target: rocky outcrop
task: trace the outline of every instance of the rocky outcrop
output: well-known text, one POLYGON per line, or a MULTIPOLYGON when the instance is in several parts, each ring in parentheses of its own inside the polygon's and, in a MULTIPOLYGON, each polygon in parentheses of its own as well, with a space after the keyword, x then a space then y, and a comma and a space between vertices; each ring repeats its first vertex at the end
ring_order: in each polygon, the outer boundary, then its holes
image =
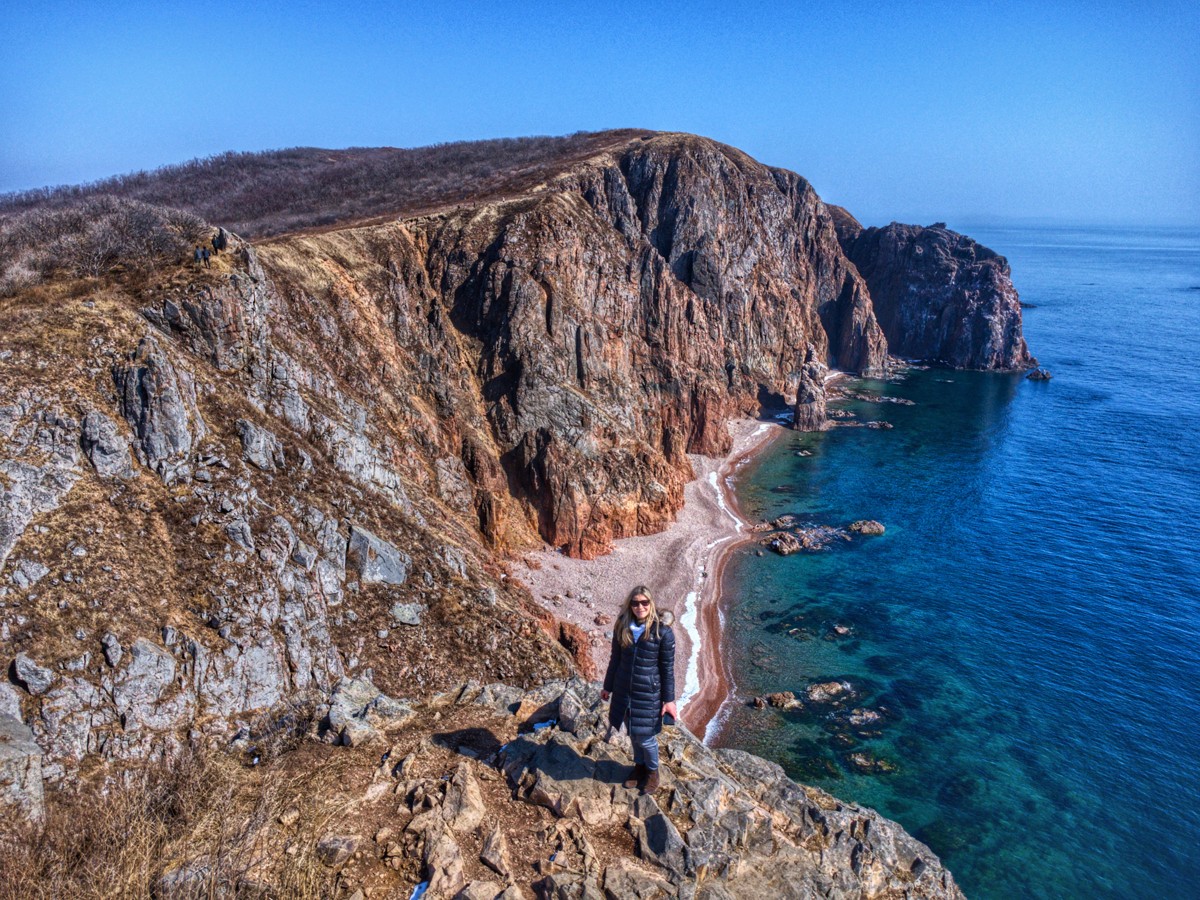
POLYGON ((890 353, 906 358, 935 362, 955 368, 991 370, 1022 370, 1036 364, 1023 338, 1021 308, 1006 259, 964 235, 949 230, 941 223, 926 227, 893 223, 883 228, 864 228, 845 211, 837 210, 839 239, 846 256, 857 268, 868 284, 874 312, 887 338, 890 353))
POLYGON ((44 798, 42 768, 42 751, 35 742, 31 731, 23 723, 11 716, 0 711, 0 816, 8 817, 14 814, 19 818, 36 822, 44 817, 44 798))
MULTIPOLYGON (((466 685, 412 706, 408 719, 387 729, 387 743, 369 747, 307 744, 263 765, 278 770, 303 797, 304 809, 265 810, 221 857, 233 861, 246 857, 242 845, 255 847, 260 882, 278 882, 291 854, 313 852, 322 867, 308 876, 337 880, 345 897, 369 889, 372 896, 407 896, 416 882, 426 882, 431 897, 523 897, 696 898, 700 900, 825 897, 833 900, 962 899, 954 880, 929 848, 877 813, 792 782, 779 766, 741 751, 709 749, 684 729, 669 726, 660 737, 662 787, 648 795, 622 786, 632 764, 627 735, 610 735, 597 684, 574 678, 523 691, 503 684, 466 685)), ((173 872, 184 873, 220 863, 210 855, 175 860, 173 872)), ((860 753, 862 765, 875 766, 875 759, 860 753)))
MULTIPOLYGON (((729 449, 725 423, 732 415, 754 411, 763 389, 793 401, 801 390, 812 422, 820 424, 826 366, 867 373, 882 372, 888 353, 864 283, 840 252, 831 218, 809 184, 792 173, 769 169, 728 147, 687 135, 656 135, 598 155, 518 198, 409 221, 404 230, 375 233, 375 254, 385 249, 394 284, 388 299, 394 320, 422 324, 416 356, 443 370, 448 361, 461 360, 481 385, 487 418, 474 426, 489 433, 495 450, 475 443, 464 457, 469 477, 501 469, 547 543, 586 558, 606 552, 615 538, 662 530, 682 503, 682 485, 692 476, 686 453, 719 454, 729 449)), ((259 253, 266 273, 273 272, 273 246, 259 253)))
POLYGON ((194 380, 186 369, 177 369, 155 338, 147 337, 142 339, 128 361, 114 367, 113 376, 119 396, 120 410, 137 438, 136 450, 140 463, 170 479, 179 465, 185 465, 193 447, 205 436, 206 428, 197 408, 194 380))

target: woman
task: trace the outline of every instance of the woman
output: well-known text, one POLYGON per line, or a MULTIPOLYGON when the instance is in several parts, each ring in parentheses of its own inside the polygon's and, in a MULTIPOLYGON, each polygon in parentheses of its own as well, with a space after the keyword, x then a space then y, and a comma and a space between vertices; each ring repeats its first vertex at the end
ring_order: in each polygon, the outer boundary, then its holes
POLYGON ((614 627, 611 656, 601 694, 603 700, 611 700, 609 722, 615 729, 625 724, 632 740, 635 768, 623 785, 652 794, 660 785, 657 735, 661 731, 664 715, 677 716, 674 685, 674 661, 675 639, 670 625, 671 613, 658 614, 648 588, 638 585, 629 595, 614 627))

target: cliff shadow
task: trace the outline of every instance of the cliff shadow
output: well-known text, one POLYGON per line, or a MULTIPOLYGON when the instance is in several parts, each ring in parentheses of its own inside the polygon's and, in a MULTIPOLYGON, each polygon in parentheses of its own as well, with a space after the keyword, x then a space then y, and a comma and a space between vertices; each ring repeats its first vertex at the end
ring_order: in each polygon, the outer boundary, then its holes
POLYGON ((453 731, 434 733, 431 737, 432 743, 461 755, 476 759, 485 759, 497 753, 503 745, 501 740, 490 729, 479 727, 471 727, 453 731))
POLYGON ((783 395, 773 391, 765 385, 759 384, 756 398, 759 405, 758 421, 767 422, 778 422, 786 418, 791 418, 793 414, 792 406, 783 395))

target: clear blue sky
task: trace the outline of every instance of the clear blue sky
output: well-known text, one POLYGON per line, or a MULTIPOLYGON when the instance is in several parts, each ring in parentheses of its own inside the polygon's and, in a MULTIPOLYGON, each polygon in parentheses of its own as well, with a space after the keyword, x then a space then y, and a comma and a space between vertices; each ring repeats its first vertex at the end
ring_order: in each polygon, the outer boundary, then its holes
POLYGON ((1180 2, 849 3, 420 3, 91 3, 8 0, 0 17, 0 192, 51 184, 74 183, 222 152, 299 146, 415 146, 444 141, 630 126, 695 132, 738 146, 762 161, 799 171, 827 201, 844 204, 867 223, 1041 219, 1057 221, 1200 224, 1200 4, 1180 2))

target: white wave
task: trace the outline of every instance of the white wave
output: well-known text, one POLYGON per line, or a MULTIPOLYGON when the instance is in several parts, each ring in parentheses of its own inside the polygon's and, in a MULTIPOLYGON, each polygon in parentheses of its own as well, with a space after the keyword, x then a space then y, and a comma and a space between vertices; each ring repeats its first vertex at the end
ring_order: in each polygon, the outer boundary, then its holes
POLYGON ((707 479, 714 491, 719 508, 729 516, 739 531, 742 524, 740 519, 734 514, 725 501, 724 492, 718 481, 718 476, 716 472, 709 472, 707 479))
POLYGON ((699 592, 694 590, 686 595, 683 612, 680 618, 680 624, 688 635, 691 645, 691 652, 688 662, 684 682, 684 689, 680 702, 680 708, 685 707, 700 691, 699 662, 702 645, 698 624, 699 612, 698 608, 699 592))

